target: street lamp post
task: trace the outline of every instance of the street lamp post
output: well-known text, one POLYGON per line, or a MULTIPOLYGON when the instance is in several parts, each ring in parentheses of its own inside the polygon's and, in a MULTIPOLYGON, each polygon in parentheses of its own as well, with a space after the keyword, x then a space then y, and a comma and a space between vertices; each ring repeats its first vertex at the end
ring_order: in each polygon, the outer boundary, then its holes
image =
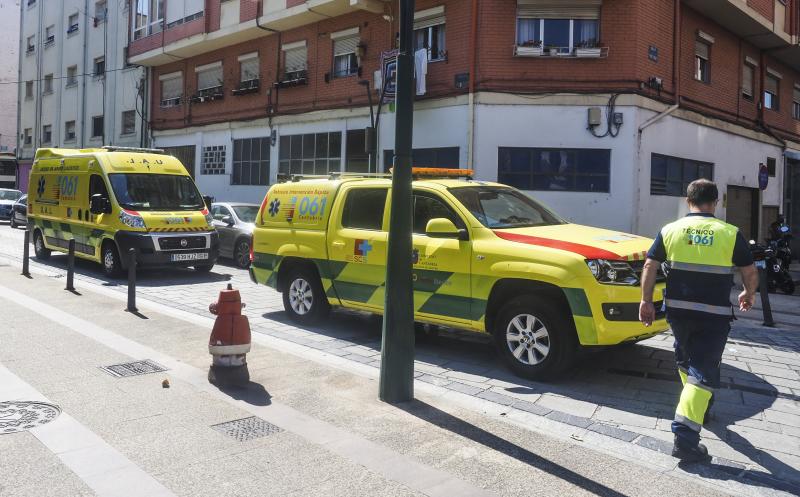
POLYGON ((411 170, 413 115, 413 30, 414 0, 399 0, 400 47, 397 59, 395 152, 393 174, 385 292, 385 309, 382 334, 382 357, 380 374, 379 397, 386 402, 400 402, 413 400, 414 344, 414 317, 412 281, 412 178, 411 170))
POLYGON ((370 89, 370 84, 369 80, 360 80, 358 84, 365 86, 367 94, 370 113, 370 128, 367 129, 365 133, 365 145, 369 154, 369 173, 377 173, 377 158, 376 141, 377 127, 375 115, 373 111, 373 106, 372 93, 370 89))

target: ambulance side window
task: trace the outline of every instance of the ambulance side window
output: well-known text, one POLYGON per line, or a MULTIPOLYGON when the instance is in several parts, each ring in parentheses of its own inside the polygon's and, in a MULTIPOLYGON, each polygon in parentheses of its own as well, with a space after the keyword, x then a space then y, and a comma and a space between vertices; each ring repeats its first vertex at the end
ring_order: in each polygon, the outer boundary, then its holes
POLYGON ((356 188, 349 191, 345 200, 342 216, 342 226, 346 228, 381 231, 382 225, 388 189, 384 188, 356 188))
POLYGON ((446 218, 453 222, 454 225, 460 229, 464 229, 466 226, 462 219, 443 201, 438 197, 432 194, 415 191, 413 199, 413 233, 418 234, 425 234, 427 225, 430 220, 436 218, 446 218))
POLYGON ((100 175, 93 174, 90 178, 89 196, 89 200, 91 200, 92 196, 96 194, 100 194, 105 198, 109 198, 108 191, 106 187, 105 183, 100 175))

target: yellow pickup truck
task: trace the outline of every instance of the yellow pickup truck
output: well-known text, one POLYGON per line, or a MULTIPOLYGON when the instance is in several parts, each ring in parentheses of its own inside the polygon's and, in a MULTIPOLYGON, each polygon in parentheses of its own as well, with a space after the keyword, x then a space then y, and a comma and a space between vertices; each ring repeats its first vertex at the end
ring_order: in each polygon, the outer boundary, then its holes
MULTIPOLYGON (((568 223, 544 206, 519 191, 505 185, 471 180, 464 170, 415 171, 413 187, 413 271, 415 319, 420 322, 485 332, 493 335, 498 350, 514 373, 530 378, 549 377, 569 367, 579 346, 595 347, 639 340, 669 329, 662 313, 652 327, 645 328, 638 320, 640 274, 651 240, 630 234, 568 223)), ((391 186, 390 178, 343 174, 322 178, 295 178, 271 187, 260 209, 253 234, 251 280, 281 290, 287 315, 298 323, 318 322, 334 306, 381 314, 383 310, 391 186)), ((657 288, 663 288, 662 274, 657 288)))

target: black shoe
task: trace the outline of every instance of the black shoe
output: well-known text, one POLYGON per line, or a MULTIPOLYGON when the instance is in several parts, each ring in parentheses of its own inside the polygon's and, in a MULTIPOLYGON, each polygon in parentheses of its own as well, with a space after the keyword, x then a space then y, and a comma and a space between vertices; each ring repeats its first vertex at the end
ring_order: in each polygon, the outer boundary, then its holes
POLYGON ((710 461, 712 457, 708 454, 708 450, 702 443, 695 447, 686 447, 676 441, 673 447, 672 456, 677 458, 684 462, 706 462, 710 461))
POLYGON ((712 421, 714 421, 717 419, 715 414, 709 409, 705 412, 704 418, 703 425, 705 425, 712 421))

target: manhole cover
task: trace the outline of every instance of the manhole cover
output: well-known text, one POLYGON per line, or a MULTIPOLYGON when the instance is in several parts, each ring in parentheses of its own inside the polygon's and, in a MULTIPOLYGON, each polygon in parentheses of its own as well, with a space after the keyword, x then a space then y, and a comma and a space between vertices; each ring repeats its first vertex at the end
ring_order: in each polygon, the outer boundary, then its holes
POLYGON ((5 434, 25 431, 43 425, 52 421, 60 414, 60 408, 55 405, 43 402, 23 401, 11 401, 7 402, 0 402, 0 434, 5 434))
POLYGON ((274 433, 283 432, 281 428, 266 421, 260 418, 254 416, 246 418, 231 421, 211 426, 213 429, 225 434, 242 442, 266 436, 274 433))
POLYGON ((165 371, 168 369, 150 360, 144 360, 140 361, 137 361, 101 367, 101 369, 116 377, 127 377, 155 373, 165 371))

